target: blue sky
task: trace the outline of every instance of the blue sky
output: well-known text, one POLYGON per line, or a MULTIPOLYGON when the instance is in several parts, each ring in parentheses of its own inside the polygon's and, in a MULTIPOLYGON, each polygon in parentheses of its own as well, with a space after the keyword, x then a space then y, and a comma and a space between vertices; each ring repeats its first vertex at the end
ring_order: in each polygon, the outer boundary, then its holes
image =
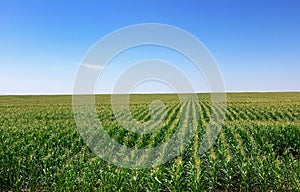
POLYGON ((300 91, 300 1, 294 0, 254 0, 244 1, 236 0, 178 1, 174 0, 152 1, 40 1, 29 0, 25 1, 3 0, 0 5, 0 94, 39 94, 72 93, 77 69, 79 64, 91 46, 104 36, 120 28, 139 23, 162 23, 176 26, 189 32, 201 40, 214 56, 222 72, 226 90, 231 91, 300 91))

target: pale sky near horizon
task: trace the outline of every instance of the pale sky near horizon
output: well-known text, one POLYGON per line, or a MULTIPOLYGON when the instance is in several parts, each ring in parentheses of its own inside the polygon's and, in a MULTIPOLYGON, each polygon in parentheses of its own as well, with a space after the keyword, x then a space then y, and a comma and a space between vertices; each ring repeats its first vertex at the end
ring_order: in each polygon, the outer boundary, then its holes
MULTIPOLYGON (((131 25, 143 23, 161 23, 175 26, 183 29, 195 36, 207 47, 217 61, 223 76, 226 91, 300 91, 300 28, 300 1, 294 0, 251 0, 247 1, 231 0, 194 0, 180 1, 174 0, 152 1, 71 1, 5 0, 0 2, 0 94, 60 94, 73 92, 74 81, 79 64, 87 52, 98 40, 117 29, 131 25)), ((168 88, 149 83, 139 88, 137 92, 168 92, 168 88)), ((196 77, 194 73, 184 65, 183 67, 196 84, 198 83, 197 91, 207 91, 207 85, 202 84, 202 77, 196 77)), ((166 59, 167 52, 151 49, 151 55, 166 59)), ((103 86, 99 83, 97 92, 109 92, 110 88, 103 86)), ((135 57, 134 52, 128 53, 131 57, 135 57)), ((149 55, 145 54, 140 58, 144 59, 149 55)), ((111 76, 107 75, 107 83, 111 76)))

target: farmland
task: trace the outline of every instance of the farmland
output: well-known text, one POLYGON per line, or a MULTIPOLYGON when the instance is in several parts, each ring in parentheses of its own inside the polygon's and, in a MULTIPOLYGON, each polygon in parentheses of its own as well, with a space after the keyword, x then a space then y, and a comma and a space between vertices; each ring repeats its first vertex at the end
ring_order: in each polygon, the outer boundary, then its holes
MULTIPOLYGON (((228 93, 226 115, 221 131, 212 147, 204 153, 199 153, 199 147, 204 134, 210 120, 211 101, 208 94, 199 94, 199 114, 197 131, 189 144, 180 155, 164 164, 153 168, 137 169, 122 168, 109 163, 96 156, 84 142, 76 127, 72 107, 72 96, 0 96, 0 190, 61 191, 168 191, 271 191, 300 191, 300 93, 228 93)), ((167 111, 164 124, 158 129, 151 133, 141 134, 130 132, 120 126, 113 113, 111 108, 109 95, 99 95, 95 96, 97 115, 107 133, 117 142, 127 147, 136 148, 154 147, 168 140, 176 128, 181 113, 179 100, 176 95, 131 95, 130 100, 130 111, 135 119, 142 122, 147 122, 151 116, 148 109, 152 100, 160 99, 166 106, 167 111)))

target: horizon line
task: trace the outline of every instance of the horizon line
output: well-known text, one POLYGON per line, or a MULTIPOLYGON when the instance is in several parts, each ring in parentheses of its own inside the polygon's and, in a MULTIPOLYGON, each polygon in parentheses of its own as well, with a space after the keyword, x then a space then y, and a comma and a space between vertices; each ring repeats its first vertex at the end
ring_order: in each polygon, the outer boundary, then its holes
MULTIPOLYGON (((57 96, 55 95, 60 96, 66 95, 64 96, 73 95, 104 95, 121 94, 119 95, 125 94, 129 94, 127 93, 112 93, 109 92, 105 93, 99 93, 85 94, 65 93, 0 93, 0 96, 57 96)), ((201 92, 194 92, 196 94, 203 94, 222 93, 266 93, 300 93, 300 90, 275 90, 273 91, 234 91, 214 92, 207 92, 209 91, 201 92)), ((172 92, 134 92, 132 93, 128 93, 131 95, 153 95, 158 94, 156 95, 163 94, 189 94, 194 93, 192 92, 184 92, 180 93, 172 92)))

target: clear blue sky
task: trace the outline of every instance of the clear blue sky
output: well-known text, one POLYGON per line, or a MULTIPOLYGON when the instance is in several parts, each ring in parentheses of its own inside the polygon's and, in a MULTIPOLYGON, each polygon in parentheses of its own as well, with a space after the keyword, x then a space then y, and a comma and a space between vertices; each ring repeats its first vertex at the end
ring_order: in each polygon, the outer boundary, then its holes
POLYGON ((177 26, 191 33, 200 39, 215 57, 221 69, 227 91, 300 91, 300 0, 251 0, 247 1, 235 0, 212 0, 178 1, 174 0, 152 1, 145 1, 141 0, 133 1, 40 1, 27 0, 25 1, 3 0, 0 5, 0 94, 72 93, 74 80, 77 68, 84 55, 93 44, 105 35, 125 26, 141 23, 162 23, 177 26))

